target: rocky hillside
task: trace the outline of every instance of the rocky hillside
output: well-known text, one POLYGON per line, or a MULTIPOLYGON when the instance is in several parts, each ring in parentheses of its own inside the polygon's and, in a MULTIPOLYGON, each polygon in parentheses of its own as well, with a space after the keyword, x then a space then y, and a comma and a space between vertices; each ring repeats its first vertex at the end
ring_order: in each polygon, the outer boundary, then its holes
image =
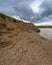
POLYGON ((51 42, 48 40, 44 38, 39 35, 38 36, 38 32, 40 32, 40 30, 36 28, 38 27, 35 26, 31 23, 25 23, 21 21, 15 19, 5 15, 1 13, 0 14, 0 65, 52 65, 52 42, 51 42))

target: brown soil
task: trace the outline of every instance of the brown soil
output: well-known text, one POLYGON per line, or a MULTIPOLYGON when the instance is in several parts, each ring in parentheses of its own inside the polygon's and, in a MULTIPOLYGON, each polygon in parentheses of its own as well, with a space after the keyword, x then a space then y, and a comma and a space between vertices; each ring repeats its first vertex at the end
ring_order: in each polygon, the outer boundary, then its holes
POLYGON ((24 23, 21 21, 16 20, 7 16, 4 17, 2 17, 3 16, 4 16, 2 13, 2 15, 2 16, 1 15, 0 16, 0 65, 52 65, 52 42, 51 42, 48 40, 44 38, 39 35, 38 36, 38 32, 40 32, 40 30, 36 28, 38 27, 34 26, 32 23, 24 23))

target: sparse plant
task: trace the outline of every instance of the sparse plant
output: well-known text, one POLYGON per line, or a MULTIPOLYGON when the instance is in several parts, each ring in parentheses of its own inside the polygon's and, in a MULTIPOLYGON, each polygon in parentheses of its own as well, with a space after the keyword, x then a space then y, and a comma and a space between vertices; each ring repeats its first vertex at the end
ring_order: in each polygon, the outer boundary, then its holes
POLYGON ((6 15, 5 15, 1 13, 0 12, 0 16, 4 19, 6 19, 6 15))
POLYGON ((13 22, 16 23, 16 21, 17 20, 13 19, 13 22))

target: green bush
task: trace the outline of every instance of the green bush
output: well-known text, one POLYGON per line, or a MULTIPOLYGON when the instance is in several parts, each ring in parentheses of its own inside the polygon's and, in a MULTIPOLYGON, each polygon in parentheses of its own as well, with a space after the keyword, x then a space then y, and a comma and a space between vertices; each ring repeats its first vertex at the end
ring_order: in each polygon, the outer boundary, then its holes
POLYGON ((0 18, 1 16, 4 20, 6 17, 7 16, 1 13, 0 14, 0 18))

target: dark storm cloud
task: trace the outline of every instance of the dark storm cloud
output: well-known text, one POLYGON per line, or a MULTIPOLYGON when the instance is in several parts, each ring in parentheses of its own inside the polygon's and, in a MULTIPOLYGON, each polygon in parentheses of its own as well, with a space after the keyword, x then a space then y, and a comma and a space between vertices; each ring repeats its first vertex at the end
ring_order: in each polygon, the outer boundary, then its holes
POLYGON ((51 14, 52 16, 52 0, 43 0, 43 1, 40 6, 41 7, 39 7, 41 12, 40 13, 40 17, 39 15, 41 21, 41 18, 43 20, 46 16, 46 20, 49 16, 49 19, 51 14))
POLYGON ((28 20, 30 17, 30 20, 33 15, 34 17, 34 13, 30 6, 26 4, 22 4, 18 6, 17 4, 14 8, 14 9, 17 15, 24 19, 28 20), (16 8, 16 6, 17 6, 17 7, 16 8))
POLYGON ((39 7, 39 11, 40 9, 39 13, 33 13, 37 15, 34 15, 37 17, 34 17, 33 23, 34 21, 37 22, 42 22, 52 20, 52 0, 43 0, 39 7))
POLYGON ((52 0, 44 0, 40 6, 41 9, 43 9, 43 13, 44 13, 48 14, 46 15, 52 14, 52 0), (46 12, 47 12, 48 13, 46 13, 46 12))
MULTIPOLYGON (((43 0, 44 1, 40 4, 39 9, 40 9, 39 13, 33 12, 32 8, 30 6, 32 3, 36 1, 37 0, 0 0, 0 12, 2 12, 11 16, 15 16, 14 15, 18 16, 23 19, 31 21, 38 22, 47 20, 48 17, 50 20, 52 17, 50 18, 50 17, 52 14, 52 0, 43 0)), ((34 5, 34 7, 35 7, 35 6, 34 5)), ((40 1, 41 1, 41 0, 40 0, 40 1)))
POLYGON ((11 16, 15 16, 14 15, 19 16, 23 19, 30 20, 32 19, 30 17, 34 16, 33 10, 31 9, 30 4, 34 1, 36 0, 7 0, 3 1, 5 0, 0 0, 1 4, 0 5, 0 12, 6 13, 7 14, 11 16))

